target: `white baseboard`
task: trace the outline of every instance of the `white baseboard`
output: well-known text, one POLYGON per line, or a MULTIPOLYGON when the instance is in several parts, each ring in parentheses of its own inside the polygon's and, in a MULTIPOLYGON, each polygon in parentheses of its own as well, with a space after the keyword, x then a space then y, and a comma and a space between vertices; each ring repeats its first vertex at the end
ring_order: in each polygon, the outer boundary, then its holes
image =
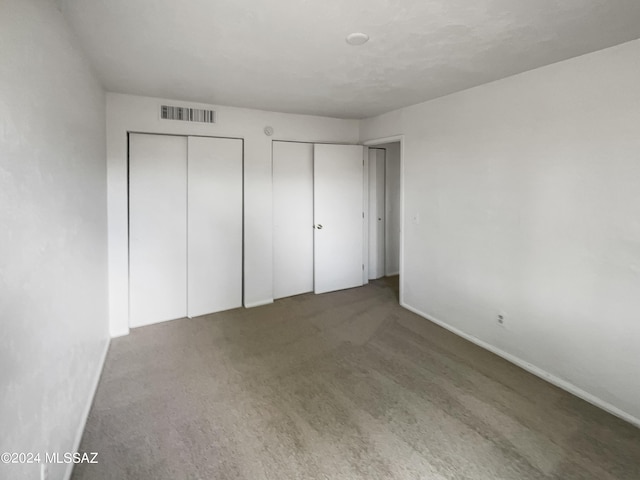
MULTIPOLYGON (((81 420, 78 430, 77 430, 72 452, 78 452, 80 447, 81 440, 85 429, 87 420, 89 415, 98 386, 110 344, 110 339, 109 337, 103 350, 99 361, 98 368, 92 383, 92 389, 87 402, 82 413, 81 420)), ((73 462, 67 465, 66 473, 63 478, 67 480, 71 478, 73 467, 73 462)))
POLYGON ((401 306, 461 337, 493 353, 556 386, 582 399, 595 406, 640 428, 640 420, 632 415, 566 381, 536 366, 466 333, 413 307, 401 301, 401 306))
POLYGON ((385 273, 385 276, 396 276, 400 274, 399 270, 395 271, 394 269, 394 271, 385 273))
POLYGON ((129 335, 130 331, 130 329, 129 328, 121 330, 113 331, 110 332, 111 339, 112 338, 117 338, 117 337, 129 335))
POLYGON ((263 300, 259 301, 246 303, 244 304, 245 308, 252 308, 265 305, 271 304, 275 301, 272 299, 266 299, 268 300, 263 300))

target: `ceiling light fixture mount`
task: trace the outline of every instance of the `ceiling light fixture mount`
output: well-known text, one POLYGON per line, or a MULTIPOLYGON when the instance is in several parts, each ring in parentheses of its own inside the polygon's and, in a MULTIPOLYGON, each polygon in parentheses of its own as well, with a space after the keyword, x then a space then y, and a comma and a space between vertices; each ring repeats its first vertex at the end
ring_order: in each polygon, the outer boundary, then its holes
POLYGON ((369 36, 368 35, 364 33, 356 32, 357 33, 352 33, 347 36, 346 38, 346 42, 351 45, 354 46, 358 46, 362 45, 368 41, 369 40, 369 36))

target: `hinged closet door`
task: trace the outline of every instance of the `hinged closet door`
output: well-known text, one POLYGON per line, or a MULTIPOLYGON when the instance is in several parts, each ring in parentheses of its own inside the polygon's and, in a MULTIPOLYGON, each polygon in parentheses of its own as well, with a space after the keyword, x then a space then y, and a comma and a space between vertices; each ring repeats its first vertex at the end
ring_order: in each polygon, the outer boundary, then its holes
POLYGON ((243 151, 242 140, 236 139, 201 137, 188 137, 188 316, 193 317, 242 306, 243 186, 243 151))
POLYGON ((139 134, 129 134, 129 304, 130 326, 135 327, 186 316, 187 312, 187 163, 187 138, 179 136, 139 134))
POLYGON ((313 144, 275 141, 273 145, 273 277, 273 295, 275 299, 291 296, 313 291, 313 163, 313 144))
POLYGON ((354 287, 363 285, 364 260, 363 255, 364 220, 363 197, 364 180, 363 159, 363 147, 356 145, 338 145, 316 144, 314 150, 314 293, 321 293, 354 287))

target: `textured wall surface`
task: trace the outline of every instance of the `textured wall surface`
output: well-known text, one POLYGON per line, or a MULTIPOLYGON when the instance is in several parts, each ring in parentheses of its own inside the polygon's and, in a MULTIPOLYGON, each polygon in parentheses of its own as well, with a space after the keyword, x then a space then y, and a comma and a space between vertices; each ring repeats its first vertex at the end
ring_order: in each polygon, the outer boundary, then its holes
POLYGON ((364 121, 361 126, 362 141, 404 133, 404 255, 402 292, 406 305, 529 366, 540 374, 553 374, 554 381, 640 425, 640 395, 638 341, 640 335, 640 97, 640 40, 614 47, 364 121), (503 327, 496 320, 500 313, 506 318, 503 327))
MULTIPOLYGON (((105 103, 103 91, 88 67, 53 2, 34 0, 2 0, 0 6, 0 223, 0 452, 64 452, 72 450, 88 408, 108 340, 107 291, 105 120, 105 103)), ((40 465, 0 465, 0 479, 40 479, 40 465)), ((68 465, 49 465, 49 479, 64 478, 68 465)))

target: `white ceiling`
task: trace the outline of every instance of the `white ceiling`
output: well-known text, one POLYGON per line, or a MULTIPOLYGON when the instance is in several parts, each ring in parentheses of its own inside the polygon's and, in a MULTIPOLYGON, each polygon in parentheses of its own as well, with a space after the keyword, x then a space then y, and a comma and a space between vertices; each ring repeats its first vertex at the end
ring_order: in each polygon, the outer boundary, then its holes
POLYGON ((110 91, 208 103, 348 118, 363 118, 413 104, 640 37, 640 0, 106 0, 58 0, 62 10, 80 39, 106 89, 110 91), (359 31, 369 34, 372 40, 358 48, 345 43, 345 35, 359 31))

